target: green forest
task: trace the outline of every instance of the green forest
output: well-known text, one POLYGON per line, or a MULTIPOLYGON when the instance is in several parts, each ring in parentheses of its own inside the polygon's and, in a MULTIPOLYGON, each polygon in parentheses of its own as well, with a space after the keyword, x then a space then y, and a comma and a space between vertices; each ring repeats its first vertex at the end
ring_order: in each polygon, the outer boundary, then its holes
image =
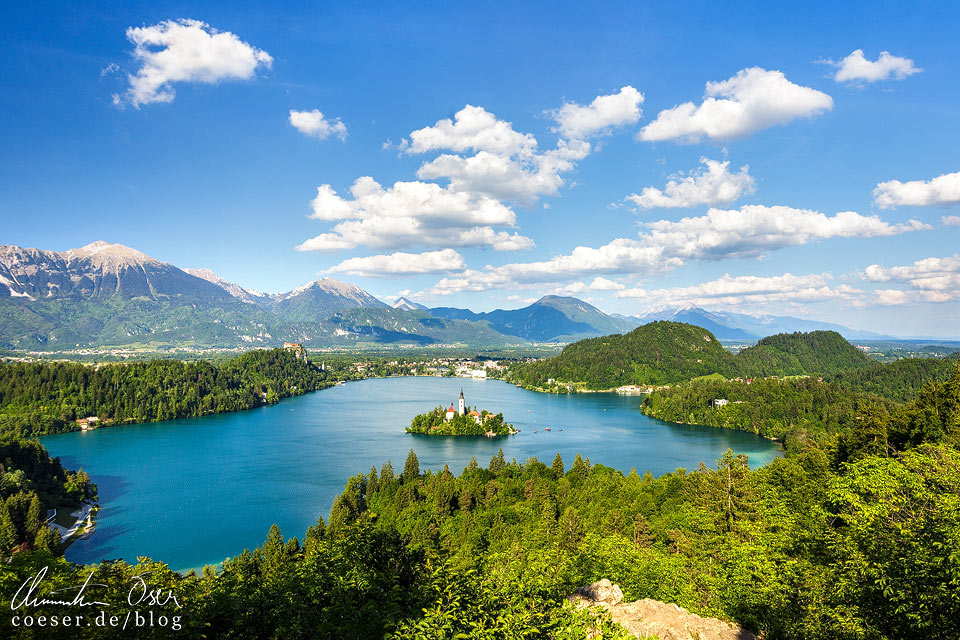
MULTIPOLYGON (((485 468, 473 460, 458 476, 448 469, 423 471, 412 449, 399 473, 389 463, 349 479, 333 506, 328 523, 321 520, 300 538, 286 537, 274 526, 263 545, 226 561, 220 570, 180 575, 145 557, 135 567, 119 561, 78 568, 42 548, 24 548, 0 566, 0 592, 6 597, 42 566, 50 566, 50 585, 77 585, 93 570, 99 599, 113 603, 112 612, 123 617, 130 578, 143 573, 148 588, 171 589, 180 604, 177 632, 156 630, 153 637, 210 638, 582 638, 599 627, 604 638, 624 637, 607 622, 564 605, 564 597, 581 585, 606 577, 621 586, 628 600, 650 598, 678 604, 700 614, 734 620, 768 638, 897 639, 956 639, 960 633, 960 369, 949 380, 925 383, 915 399, 902 405, 873 396, 854 397, 830 382, 809 416, 827 411, 824 430, 806 430, 786 415, 772 418, 793 442, 783 458, 753 470, 745 457, 728 450, 714 465, 676 471, 659 477, 618 471, 585 459, 508 461, 500 451, 485 468)), ((80 629, 82 637, 117 637, 114 629, 80 629)))
POLYGON ((58 459, 52 459, 40 442, 0 437, 0 557, 5 557, 15 551, 37 549, 58 554, 61 541, 57 532, 44 524, 47 510, 61 508, 75 509, 83 500, 96 498, 96 488, 83 470, 74 472, 64 469, 58 459))
POLYGON ((735 355, 726 350, 708 330, 688 324, 662 321, 644 325, 628 333, 584 340, 568 345, 559 356, 513 366, 507 378, 528 388, 566 391, 566 383, 591 389, 610 389, 624 385, 661 386, 715 374, 728 378, 823 374, 871 367, 875 363, 833 331, 785 334, 768 337, 735 355))
POLYGON ((446 419, 447 411, 441 405, 431 411, 415 416, 406 430, 409 433, 437 436, 483 436, 490 433, 496 436, 509 435, 514 433, 513 426, 505 422, 503 413, 494 414, 486 410, 478 411, 479 415, 477 419, 471 415, 472 407, 466 407, 464 415, 454 414, 450 420, 446 419))
POLYGON ((218 364, 202 361, 157 360, 130 363, 90 365, 68 362, 22 362, 0 363, 0 433, 16 437, 28 437, 77 430, 76 419, 97 416, 103 425, 158 421, 248 409, 333 385, 324 371, 282 349, 252 351, 218 364))

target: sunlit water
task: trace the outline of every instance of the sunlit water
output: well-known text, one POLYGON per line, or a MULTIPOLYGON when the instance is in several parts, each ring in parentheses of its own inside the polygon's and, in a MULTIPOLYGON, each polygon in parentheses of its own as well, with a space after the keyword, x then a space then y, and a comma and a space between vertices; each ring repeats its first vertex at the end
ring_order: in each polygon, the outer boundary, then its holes
POLYGON ((327 517, 333 501, 349 477, 390 460, 399 475, 410 447, 416 451, 422 469, 441 469, 445 463, 457 474, 475 457, 484 467, 501 446, 506 456, 523 462, 533 455, 549 465, 558 451, 569 468, 576 453, 623 471, 662 473, 714 462, 726 448, 749 455, 751 466, 765 465, 781 452, 774 442, 749 434, 725 429, 669 424, 646 417, 638 409, 641 397, 607 394, 552 395, 530 392, 502 382, 469 379, 408 377, 367 380, 343 385, 246 412, 57 435, 43 438, 44 445, 69 468, 83 467, 98 485, 101 508, 94 536, 70 546, 65 557, 81 564, 119 557, 132 562, 142 554, 181 570, 215 563, 263 542, 270 525, 277 522, 286 536, 300 536, 320 516, 327 517), (405 434, 404 429, 414 415, 455 401, 462 385, 468 405, 503 413, 522 432, 509 438, 434 437, 405 434))

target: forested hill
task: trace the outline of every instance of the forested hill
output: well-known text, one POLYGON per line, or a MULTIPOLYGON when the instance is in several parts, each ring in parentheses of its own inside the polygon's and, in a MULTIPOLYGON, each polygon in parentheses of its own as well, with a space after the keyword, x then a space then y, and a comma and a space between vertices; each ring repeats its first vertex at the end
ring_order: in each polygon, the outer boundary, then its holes
POLYGON ((0 433, 23 437, 55 433, 77 429, 76 419, 97 416, 101 425, 156 421, 247 409, 331 385, 326 374, 294 353, 281 349, 252 351, 217 365, 205 361, 193 362, 166 360, 92 366, 68 362, 0 363, 0 433))
POLYGON ((828 374, 846 370, 867 368, 875 365, 873 361, 844 339, 840 334, 833 331, 814 331, 807 333, 779 334, 761 339, 756 345, 743 350, 736 356, 743 374, 755 377, 793 375, 828 374))
POLYGON ((957 366, 958 353, 946 358, 906 358, 883 364, 877 363, 870 367, 847 370, 825 377, 825 381, 832 382, 850 391, 871 393, 896 402, 904 402, 915 397, 926 382, 944 382, 951 378, 957 366))
POLYGON ((874 363, 835 331, 819 331, 771 336, 735 356, 726 350, 708 330, 692 325, 662 320, 644 325, 626 334, 584 340, 568 345, 559 356, 515 367, 510 379, 532 388, 549 388, 551 379, 565 383, 583 383, 588 389, 608 389, 624 385, 665 385, 713 374, 729 377, 753 377, 828 374, 844 370, 870 367, 874 363))
POLYGON ((690 324, 662 321, 644 325, 628 333, 588 339, 568 345, 559 356, 520 366, 511 372, 512 378, 528 387, 546 388, 550 379, 566 382, 581 382, 591 389, 604 389, 625 385, 662 385, 711 374, 733 375, 737 370, 735 357, 723 347, 711 332, 690 324))

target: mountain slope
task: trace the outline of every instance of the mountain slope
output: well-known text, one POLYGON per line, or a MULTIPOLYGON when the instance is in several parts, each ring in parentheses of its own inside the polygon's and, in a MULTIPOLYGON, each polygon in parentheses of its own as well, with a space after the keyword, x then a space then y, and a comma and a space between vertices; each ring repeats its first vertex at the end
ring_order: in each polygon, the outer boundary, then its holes
POLYGON ((750 341, 755 340, 759 336, 736 326, 721 314, 711 312, 698 308, 691 308, 687 309, 673 309, 660 311, 642 316, 643 322, 664 321, 680 322, 695 325, 708 330, 721 340, 745 340, 750 341))
POLYGON ((251 304, 259 304, 263 305, 268 304, 272 301, 273 297, 268 294, 263 293, 253 289, 245 288, 235 283, 227 281, 209 269, 194 269, 188 268, 183 270, 189 274, 207 281, 219 287, 235 298, 243 302, 251 304))
POLYGON ((461 344, 477 347, 483 347, 525 344, 523 339, 501 333, 492 328, 488 322, 478 322, 457 319, 437 318, 422 310, 410 311, 386 307, 382 308, 361 308, 341 309, 325 317, 322 326, 327 344, 350 344, 365 343, 435 345, 442 344, 461 344))
POLYGON ((720 340, 749 340, 780 333, 823 331, 834 331, 849 339, 880 339, 886 336, 876 333, 852 329, 841 325, 786 316, 763 315, 757 316, 739 313, 706 310, 698 307, 663 309, 640 316, 638 320, 645 322, 661 320, 684 322, 705 328, 713 332, 720 340))
POLYGON ((427 310, 428 308, 421 304, 412 301, 405 297, 400 297, 391 305, 393 308, 410 311, 423 310, 427 310))
POLYGON ((440 318, 480 321, 487 321, 498 332, 536 342, 563 342, 589 336, 596 336, 627 331, 635 327, 635 323, 608 315, 586 302, 572 297, 546 296, 522 309, 508 310, 499 309, 491 312, 478 313, 465 309, 442 307, 430 309, 431 315, 440 318))
POLYGON ((0 346, 10 348, 53 349, 142 343, 224 347, 272 341, 270 315, 241 302, 216 285, 123 245, 97 242, 78 249, 58 252, 7 246, 0 247, 0 346))
POLYGON ((299 287, 290 292, 276 296, 270 304, 270 309, 280 317, 289 320, 307 322, 319 322, 331 312, 351 308, 389 308, 386 304, 355 285, 344 283, 331 278, 324 278, 299 287))
POLYGON ((104 299, 108 298, 183 299, 213 303, 229 302, 232 298, 225 291, 209 282, 191 275, 172 265, 154 259, 141 252, 122 245, 98 241, 81 248, 62 252, 27 249, 8 245, 0 246, 0 297, 19 298, 32 301, 46 299, 104 299))

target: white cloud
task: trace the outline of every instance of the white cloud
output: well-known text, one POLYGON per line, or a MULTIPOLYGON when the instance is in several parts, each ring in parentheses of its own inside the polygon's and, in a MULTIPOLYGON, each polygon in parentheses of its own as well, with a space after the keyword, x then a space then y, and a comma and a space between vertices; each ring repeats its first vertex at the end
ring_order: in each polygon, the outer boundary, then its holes
POLYGON ((960 172, 956 172, 939 176, 928 181, 917 180, 906 182, 895 180, 879 183, 873 192, 874 202, 878 207, 885 209, 900 206, 942 206, 960 204, 960 172))
POLYGON ((847 285, 829 286, 830 274, 814 274, 798 276, 790 273, 781 275, 768 277, 752 276, 741 276, 733 277, 727 274, 715 280, 690 286, 651 290, 637 288, 618 291, 615 295, 620 298, 641 298, 654 301, 656 306, 709 306, 715 308, 736 308, 748 305, 760 306, 771 303, 807 303, 841 299, 859 305, 863 292, 847 285))
POLYGON ((350 258, 326 270, 325 273, 340 273, 364 277, 383 276, 404 276, 459 271, 466 268, 466 263, 459 253, 450 248, 437 251, 425 252, 417 254, 400 252, 384 255, 350 258))
POLYGON ((438 151, 453 151, 438 156, 420 167, 416 175, 423 180, 449 180, 449 190, 476 193, 499 199, 515 201, 525 206, 533 206, 541 195, 555 195, 564 182, 560 174, 574 170, 576 163, 591 153, 591 144, 577 140, 559 140, 556 149, 538 153, 538 143, 534 135, 516 132, 510 123, 478 106, 468 105, 455 114, 453 119, 443 119, 431 126, 412 132, 409 139, 402 142, 400 147, 406 154, 419 154, 438 151))
POLYGON ((943 216, 941 219, 942 225, 950 227, 960 227, 960 216, 950 215, 952 216, 943 216))
POLYGON ((705 100, 699 106, 688 102, 660 112, 656 119, 641 130, 637 138, 651 142, 674 139, 695 143, 705 137, 721 141, 744 137, 762 129, 789 122, 800 117, 812 117, 833 108, 833 100, 828 94, 792 83, 780 72, 755 67, 742 70, 735 76, 725 81, 706 83, 705 100))
POLYGON ((840 212, 831 217, 819 212, 780 206, 746 205, 737 210, 710 209, 705 216, 684 218, 678 221, 661 220, 642 224, 649 231, 640 237, 646 244, 662 248, 666 255, 713 260, 727 258, 761 257, 769 250, 808 243, 815 240, 838 237, 871 237, 890 236, 931 227, 916 220, 903 224, 890 224, 875 216, 864 216, 852 211, 840 212))
POLYGON ((645 187, 640 194, 632 194, 625 199, 642 209, 663 208, 683 208, 707 205, 729 204, 743 196, 754 192, 754 180, 748 173, 749 166, 742 167, 738 173, 729 172, 729 161, 721 162, 701 157, 701 162, 706 166, 706 170, 695 171, 686 176, 669 180, 663 190, 652 187, 645 187))
POLYGON ((597 96, 589 105, 585 106, 572 102, 565 103, 562 107, 550 113, 558 123, 556 130, 568 139, 583 140, 597 134, 608 133, 611 129, 639 121, 642 115, 640 107, 644 100, 644 94, 629 85, 621 88, 618 93, 607 95, 597 96))
MULTIPOLYGON (((467 269, 462 273, 443 278, 425 294, 435 295, 503 289, 533 288, 542 284, 593 277, 590 290, 616 290, 621 298, 646 294, 641 289, 626 290, 622 285, 599 276, 614 274, 643 275, 666 272, 684 264, 686 259, 718 260, 725 258, 759 257, 767 251, 833 237, 867 237, 888 236, 929 227, 915 220, 905 224, 889 224, 874 216, 863 216, 853 212, 841 212, 831 217, 818 212, 779 206, 749 205, 737 210, 710 209, 705 216, 684 218, 676 222, 662 220, 643 224, 649 230, 636 239, 618 238, 598 248, 579 246, 569 253, 544 261, 487 266, 482 270, 467 269)), ((808 284, 804 294, 812 299, 815 293, 808 284)), ((830 290, 840 294, 846 291, 843 285, 830 290)), ((792 299, 802 299, 799 294, 792 299)))
POLYGON ((305 135, 322 140, 334 135, 342 141, 346 141, 347 133, 346 125, 338 118, 332 121, 325 119, 324 114, 316 109, 309 111, 299 111, 291 109, 289 113, 289 121, 292 126, 305 135))
POLYGON ((578 246, 570 254, 558 256, 545 261, 488 266, 483 270, 466 270, 461 274, 441 279, 428 293, 432 295, 446 295, 454 293, 484 291, 490 289, 528 288, 540 284, 572 280, 602 274, 626 274, 649 273, 669 270, 682 264, 682 259, 664 256, 659 247, 645 246, 633 239, 619 238, 598 248, 578 246))
POLYGON ((899 294, 890 293, 897 290, 885 290, 885 299, 893 301, 884 304, 902 304, 910 302, 945 302, 953 300, 960 300, 960 254, 942 258, 932 257, 916 261, 910 265, 885 268, 877 264, 871 265, 865 269, 862 275, 866 280, 877 283, 897 282, 909 285, 912 290, 899 294))
POLYGON ((417 246, 490 246, 497 250, 515 250, 532 246, 532 239, 492 228, 498 226, 512 227, 517 219, 513 211, 494 199, 474 193, 452 191, 435 184, 416 181, 396 183, 386 190, 370 176, 357 179, 351 189, 352 199, 341 198, 329 185, 322 185, 312 203, 312 218, 338 223, 329 231, 298 245, 297 249, 303 251, 334 251, 362 246, 384 249, 417 246))
POLYGON ((901 80, 920 71, 911 59, 895 56, 885 51, 881 52, 879 58, 875 61, 866 60, 862 49, 857 49, 838 62, 832 61, 826 61, 838 68, 834 78, 838 82, 846 82, 857 81, 874 82, 889 79, 901 80))
POLYGON ((553 295, 559 295, 568 296, 582 293, 583 291, 587 289, 587 285, 582 282, 576 281, 569 284, 559 287, 554 288, 549 292, 553 295))
POLYGON ((514 200, 526 206, 532 206, 540 195, 555 195, 564 182, 560 174, 572 170, 576 162, 586 157, 590 151, 589 143, 578 141, 560 141, 557 148, 541 154, 511 157, 483 151, 469 157, 447 154, 441 155, 420 167, 416 175, 423 179, 448 179, 450 190, 482 193, 498 199, 514 200))
POLYGON ((157 102, 171 102, 176 94, 172 83, 181 82, 212 84, 225 80, 250 79, 259 66, 271 67, 273 59, 269 54, 242 41, 231 32, 220 32, 201 21, 183 19, 165 21, 152 26, 127 28, 126 37, 135 46, 133 55, 141 65, 135 75, 128 75, 130 87, 123 96, 113 95, 116 105, 129 104, 137 108, 141 105, 157 102))
POLYGON ((625 288, 625 285, 597 275, 589 286, 589 289, 597 291, 610 291, 621 290, 625 288))
POLYGON ((409 154, 417 154, 440 150, 465 151, 486 151, 503 155, 531 155, 536 150, 537 140, 530 134, 522 134, 514 130, 510 122, 500 120, 493 114, 478 106, 467 105, 454 115, 454 119, 443 119, 433 125, 411 132, 409 142, 405 140, 400 146, 409 154))

